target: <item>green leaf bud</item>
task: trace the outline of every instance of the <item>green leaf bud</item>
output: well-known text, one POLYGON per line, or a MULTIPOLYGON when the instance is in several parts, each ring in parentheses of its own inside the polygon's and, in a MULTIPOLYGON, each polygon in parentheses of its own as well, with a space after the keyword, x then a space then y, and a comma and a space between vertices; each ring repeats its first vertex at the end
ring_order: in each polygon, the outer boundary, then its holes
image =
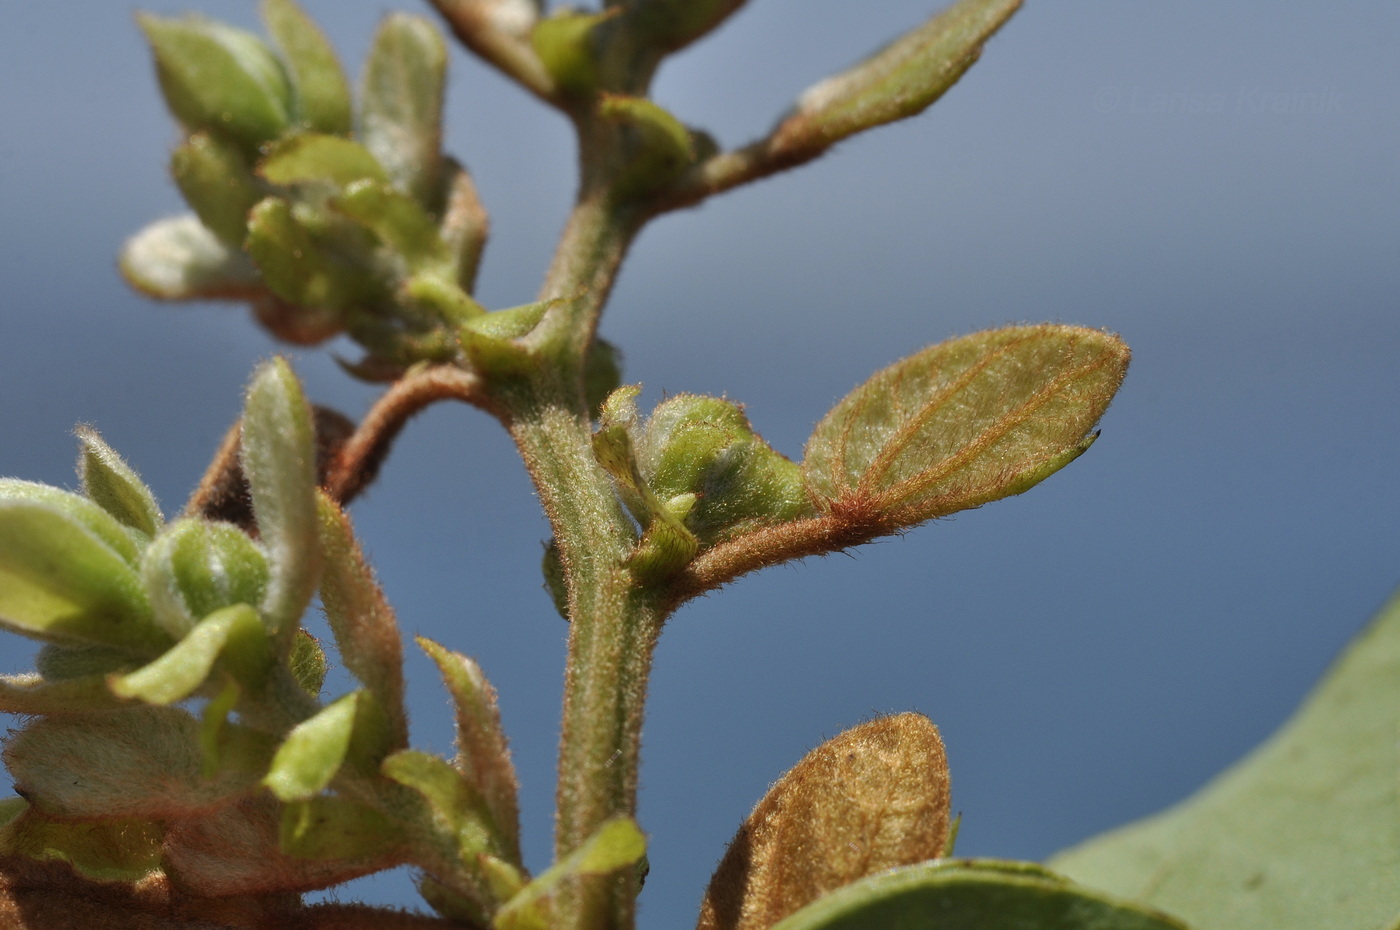
POLYGON ((318 494, 318 511, 320 544, 325 554, 325 565, 320 584, 321 600, 345 667, 374 694, 389 717, 395 746, 406 746, 408 737, 402 664, 402 642, 394 611, 387 601, 355 538, 349 519, 328 496, 318 494))
POLYGON ((356 136, 387 171, 395 186, 431 209, 439 193, 442 166, 441 145, 441 121, 447 54, 441 35, 427 19, 405 14, 390 14, 379 27, 363 74, 356 136))
POLYGON ((388 778, 418 793, 426 802, 438 821, 452 836, 457 847, 458 857, 471 871, 477 857, 482 853, 500 855, 505 847, 505 840, 480 794, 464 775, 444 759, 433 754, 410 750, 403 750, 386 757, 380 770, 388 778))
POLYGON ((298 629, 288 661, 293 676, 302 687, 313 698, 319 697, 330 665, 324 651, 315 637, 303 629, 298 629))
POLYGON ((153 494, 137 474, 101 437, 93 427, 79 425, 75 430, 81 448, 78 466, 78 474, 84 494, 123 524, 149 537, 154 535, 165 521, 153 494))
POLYGON ((171 175, 187 202, 203 224, 231 249, 240 250, 246 238, 248 212, 266 193, 254 176, 250 166, 238 148, 206 132, 200 132, 192 135, 173 151, 170 164, 171 175))
POLYGON ((753 431, 741 407, 725 399, 693 395, 679 395, 662 402, 651 415, 638 446, 638 458, 642 474, 656 495, 667 502, 690 495, 689 500, 677 500, 677 510, 684 510, 684 524, 707 546, 764 524, 796 519, 814 513, 805 490, 800 467, 772 449, 753 431))
POLYGON ((299 215, 287 201, 278 197, 269 197, 257 204, 250 213, 247 248, 268 287, 280 297, 292 304, 317 310, 343 310, 371 293, 365 271, 351 266, 334 256, 319 240, 303 215, 299 215))
POLYGON ((133 541, 116 520, 88 499, 54 489, 9 480, 0 482, 0 625, 33 637, 68 645, 103 645, 138 655, 165 648, 169 638, 152 622, 150 604, 131 560, 135 554, 133 541))
POLYGON ((83 527, 130 565, 135 566, 140 560, 142 547, 149 543, 149 537, 143 532, 125 525, 99 503, 87 497, 44 484, 16 479, 0 478, 0 503, 10 502, 40 504, 54 508, 83 527))
POLYGON ((351 93, 343 71, 332 47, 318 27, 293 0, 263 0, 261 7, 262 18, 282 54, 292 92, 292 119, 296 124, 314 131, 343 135, 351 131, 351 93))
POLYGON ((193 214, 156 221, 126 241, 119 259, 119 270, 130 285, 150 297, 168 300, 211 299, 242 299, 255 296, 262 291, 262 282, 257 269, 247 254, 227 245, 193 214))
POLYGON ((255 34, 194 15, 177 19, 138 14, 138 21, 154 52, 160 86, 171 111, 190 132, 209 131, 238 145, 245 155, 253 156, 262 144, 279 136, 291 123, 291 92, 285 73, 270 49, 255 34))
POLYGON ((446 245, 438 234, 437 224, 426 210, 414 199, 381 181, 366 177, 351 184, 332 201, 333 208, 370 231, 396 255, 409 271, 440 270, 449 281, 453 276, 449 267, 450 259, 446 245))
POLYGON ((499 715, 496 692, 475 660, 419 636, 417 643, 438 666, 445 685, 452 697, 456 718, 457 753, 455 767, 479 796, 494 828, 497 842, 489 851, 518 865, 520 861, 518 795, 518 782, 499 715))
POLYGON ((551 538, 544 548, 541 567, 544 580, 544 586, 556 610, 563 619, 569 621, 569 598, 565 568, 557 542, 551 538))
POLYGON ((795 108, 774 131, 768 144, 772 151, 788 159, 803 160, 814 156, 847 136, 920 113, 945 93, 979 57, 984 44, 1020 7, 1022 0, 961 0, 854 67, 819 83, 802 94, 795 108))
POLYGON ((278 631, 278 641, 288 650, 300 619, 316 591, 321 567, 316 495, 316 442, 311 412, 288 361, 278 358, 260 366, 249 388, 243 414, 240 448, 241 464, 248 481, 257 526, 272 567, 266 595, 259 607, 278 631))
POLYGON ((270 570, 264 553, 243 531, 230 524, 193 518, 183 518, 172 523, 158 535, 144 555, 141 571, 153 608, 155 621, 172 636, 183 637, 201 620, 218 610, 235 605, 260 605, 270 584, 270 570))
POLYGON ((1093 440, 1092 431, 1123 379, 1130 356, 1127 346, 1112 334, 1079 327, 1044 325, 991 330, 932 346, 881 371, 844 398, 820 421, 808 442, 803 468, 810 488, 823 508, 854 521, 897 527, 908 526, 1022 492, 1077 457, 1093 440))
POLYGON ((568 9, 560 9, 535 24, 531 34, 531 41, 536 54, 546 70, 564 92, 576 96, 585 96, 598 89, 600 81, 596 28, 613 17, 615 12, 586 13, 568 9))
POLYGON ((626 160, 616 180, 617 189, 623 197, 642 196, 664 186, 678 177, 697 160, 697 150, 694 137, 688 128, 663 108, 646 98, 605 93, 600 100, 598 110, 600 116, 625 128, 626 160))
POLYGON ((272 146, 264 159, 258 163, 257 173, 267 181, 278 185, 325 184, 340 188, 360 179, 387 181, 388 175, 375 157, 360 143, 340 136, 311 132, 299 132, 287 136, 272 146))

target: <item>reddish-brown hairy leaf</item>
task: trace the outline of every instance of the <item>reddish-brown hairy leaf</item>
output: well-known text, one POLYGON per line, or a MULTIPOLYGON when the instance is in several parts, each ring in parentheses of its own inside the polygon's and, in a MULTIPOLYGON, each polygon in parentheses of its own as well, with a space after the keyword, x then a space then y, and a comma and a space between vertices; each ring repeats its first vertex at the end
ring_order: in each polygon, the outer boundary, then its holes
POLYGON ((701 908, 698 930, 762 930, 825 894, 874 872, 936 858, 943 853, 949 829, 949 779, 945 751, 936 727, 923 715, 907 713, 879 719, 847 730, 810 752, 771 788, 739 830, 714 875, 701 908))

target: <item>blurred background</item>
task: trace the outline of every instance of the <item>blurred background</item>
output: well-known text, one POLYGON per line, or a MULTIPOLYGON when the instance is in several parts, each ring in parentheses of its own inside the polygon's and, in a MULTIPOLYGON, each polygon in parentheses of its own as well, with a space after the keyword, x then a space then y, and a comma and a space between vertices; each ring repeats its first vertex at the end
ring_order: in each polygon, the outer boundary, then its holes
MULTIPOLYGON (((1271 732, 1399 581, 1400 291, 1400 5, 1378 2, 1066 0, 1027 3, 958 86, 923 117, 847 141, 819 163, 663 219, 642 234, 601 330, 626 352, 626 379, 646 384, 645 407, 669 392, 709 392, 742 401, 767 440, 794 458, 817 418, 873 370, 938 339, 1004 323, 1050 321, 1109 327, 1134 347, 1133 368, 1092 452, 1030 493, 840 556, 772 569, 682 609, 660 642, 645 737, 640 817, 652 840, 642 926, 686 927, 728 838, 769 784, 815 743, 875 714, 917 709, 939 723, 949 748, 962 855, 1035 858, 1180 800, 1271 732)), ((74 487, 72 425, 92 422, 147 478, 170 513, 179 510, 236 411, 248 372, 278 348, 233 304, 157 305, 128 291, 114 269, 120 243, 149 221, 184 209, 164 167, 176 137, 127 2, 0 3, 0 473, 74 487)), ((528 865, 548 865, 565 627, 541 588, 538 564, 547 528, 503 430, 475 410, 443 406, 413 422, 354 519, 404 627, 476 656, 496 684, 521 779, 528 865)), ((655 97, 729 146, 760 135, 800 91, 927 17, 939 0, 755 0, 716 34, 663 68, 655 97)), ((492 308, 531 300, 572 196, 573 141, 565 121, 463 54, 454 52, 446 147, 470 165, 494 221, 478 294, 492 308)), ((385 0, 304 0, 357 74, 385 0)), ((354 347, 294 353, 312 399, 358 416, 374 395, 331 361, 354 347)), ((430 662, 411 653, 409 677, 417 745, 448 752, 451 716, 430 662)), ((253 0, 148 0, 156 13, 192 9, 255 29, 253 0)), ((411 906, 411 876, 391 872, 337 894, 411 906)), ((28 667, 28 641, 6 636, 0 648, 7 669, 28 667)))

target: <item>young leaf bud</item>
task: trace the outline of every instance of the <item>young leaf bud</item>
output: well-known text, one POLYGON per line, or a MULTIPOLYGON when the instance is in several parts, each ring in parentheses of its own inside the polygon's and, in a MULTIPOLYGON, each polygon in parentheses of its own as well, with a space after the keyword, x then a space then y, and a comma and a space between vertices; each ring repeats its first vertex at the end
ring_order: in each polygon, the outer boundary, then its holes
POLYGON ((457 751, 455 765, 481 799, 495 828, 498 845, 492 852, 515 864, 520 864, 518 798, 518 783, 500 718, 495 690, 475 661, 423 637, 417 637, 418 644, 438 666, 456 711, 457 751))
POLYGON ((892 528, 909 526, 1022 492, 1074 459, 1094 441, 1091 432, 1122 382, 1130 356, 1127 346, 1115 335, 1081 327, 1042 325, 991 330, 932 346, 877 373, 834 407, 818 424, 808 442, 803 467, 809 488, 831 513, 892 528))
POLYGON ((596 37, 593 30, 613 17, 613 12, 587 13, 561 8, 545 19, 538 21, 531 32, 531 42, 539 59, 559 87, 568 94, 579 97, 588 95, 598 88, 600 78, 596 37))
POLYGON ((267 46, 254 34, 195 15, 177 19, 140 14, 137 19, 154 51, 159 82, 170 110, 190 132, 208 131, 234 142, 246 155, 253 156, 261 144, 279 136, 291 123, 291 91, 281 65, 267 46))
POLYGON ((250 166, 238 148, 206 132, 192 135, 172 152, 170 167, 171 175, 185 199, 204 225, 232 250, 240 250, 246 238, 248 212, 267 192, 253 175, 250 166))
POLYGON ((130 285, 150 297, 167 300, 250 298, 264 292, 261 277, 247 254, 224 243, 193 214, 156 221, 130 238, 123 247, 119 260, 119 271, 130 285))
POLYGON ((315 131, 343 135, 351 131, 351 95, 345 76, 333 49, 322 32, 293 0, 262 0, 261 15, 282 56, 292 91, 292 118, 294 123, 315 131))
POLYGON ((172 636, 183 637, 200 621, 219 609, 239 604, 258 606, 265 595, 270 577, 267 561, 261 550, 244 532, 229 524, 182 517, 171 523, 158 535, 144 555, 141 568, 142 576, 151 600, 155 621, 172 636))
POLYGON ((698 930, 764 930, 812 901, 871 873, 940 857, 948 833, 949 783, 945 752, 936 727, 923 715, 907 713, 878 719, 848 730, 811 751, 773 786, 742 825, 712 879, 701 908, 698 930))
POLYGON ((805 492, 800 467, 772 449, 754 432, 740 407, 724 399, 694 395, 678 395, 659 404, 649 419, 638 446, 638 459, 642 474, 656 495, 665 501, 691 494, 693 501, 684 517, 684 523, 706 546, 762 524, 785 521, 811 514, 812 507, 805 492))
POLYGON ((600 116, 626 128, 627 158, 616 180, 617 189, 624 196, 642 196, 671 182, 695 162, 698 152, 691 131, 667 111, 646 98, 605 93, 599 102, 598 111, 600 116))
POLYGON ((136 543, 126 529, 98 505, 78 495, 45 486, 6 479, 0 481, 0 624, 26 635, 71 646, 103 645, 139 655, 162 650, 170 640, 152 621, 150 603, 132 562, 138 557, 136 543))
POLYGON ((75 430, 81 449, 78 464, 78 473, 83 493, 124 525, 148 537, 155 535, 164 520, 153 494, 137 474, 101 437, 93 427, 79 425, 75 430))
POLYGON ((799 161, 813 157, 843 138, 879 125, 918 114, 942 96, 979 57, 983 44, 1018 10, 1023 0, 961 0, 851 69, 821 82, 803 93, 792 113, 775 129, 768 144, 778 156, 799 161))
POLYGON ((243 414, 240 450, 241 464, 248 481, 259 535, 270 556, 271 576, 260 609, 279 631, 279 642, 289 649, 300 619, 316 590, 321 566, 316 497, 316 443, 312 414, 290 365, 281 358, 260 366, 249 388, 243 414))
POLYGON ((439 205, 433 202, 440 195, 441 151, 441 116, 447 60, 446 46, 436 28, 426 19, 405 14, 392 14, 384 20, 376 35, 363 75, 356 136, 386 169, 395 186, 431 209, 439 205))
POLYGON ((348 516, 325 494, 317 494, 321 545, 326 557, 320 587, 322 604, 345 667, 375 695, 388 716, 395 746, 407 746, 407 717, 404 705, 401 638, 395 614, 374 577, 356 540, 348 516))

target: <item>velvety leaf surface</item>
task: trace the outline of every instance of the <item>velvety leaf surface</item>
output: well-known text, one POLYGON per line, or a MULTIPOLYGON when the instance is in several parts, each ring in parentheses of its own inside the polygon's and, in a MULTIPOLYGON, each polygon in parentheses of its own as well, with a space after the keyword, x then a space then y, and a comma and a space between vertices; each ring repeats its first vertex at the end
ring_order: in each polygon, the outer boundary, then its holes
POLYGON ((1400 681, 1400 598, 1395 598, 1348 649, 1292 719, 1258 749, 1178 807, 1059 854, 1052 865, 1078 881, 1171 911, 1201 930, 1370 930, 1391 924, 1400 910, 1400 681))
POLYGON ((874 872, 933 859, 943 853, 949 830, 949 782, 946 755, 936 727, 923 715, 908 713, 882 718, 851 728, 812 750, 771 788, 739 830, 710 882, 700 912, 698 930, 763 930, 820 897, 874 872))
POLYGON ((257 774, 252 767, 228 768, 206 778, 198 738, 198 722, 182 709, 163 707, 137 707, 105 714, 70 718, 46 717, 32 722, 7 742, 3 757, 19 789, 39 810, 61 816, 114 818, 196 816, 229 803, 256 788, 257 774))
POLYGON ((159 220, 139 232, 126 243, 119 258, 119 270, 130 285, 150 297, 170 300, 252 297, 260 287, 259 275, 247 255, 226 245, 194 215, 159 220))
POLYGON ((897 869, 874 875, 838 890, 772 926, 772 930, 1042 930, 1185 930, 1185 926, 1166 916, 1077 887, 1052 874, 1016 863, 987 863, 974 860, 946 860, 897 869))
POLYGON ((310 409, 288 361, 279 358, 260 366, 248 390, 242 426, 241 457, 261 538, 271 557, 272 576, 261 608, 276 624, 289 644, 300 618, 310 602, 318 582, 321 559, 316 502, 315 438, 310 409))
POLYGON ((349 87, 334 50, 322 32, 297 4, 289 0, 262 0, 261 15, 282 54, 292 91, 292 109, 295 122, 314 131, 346 135, 351 129, 351 103, 349 87))
POLYGON ((1079 327, 1045 325, 1006 328, 978 333, 934 345, 880 371, 841 400, 816 427, 807 445, 803 466, 809 487, 827 507, 896 525, 910 525, 1025 491, 1078 456, 1094 440, 1090 431, 1106 409, 1124 376, 1130 355, 1126 345, 1111 333, 1079 327))
POLYGON ((358 137, 389 173, 398 187, 424 204, 433 201, 439 183, 441 132, 441 114, 447 59, 446 46, 432 23, 420 17, 396 13, 386 18, 377 33, 362 79, 358 137))
POLYGON ((979 57, 984 44, 1019 8, 1022 0, 961 0, 851 69, 827 79, 805 91, 792 114, 774 131, 774 146, 780 149, 823 149, 844 137, 879 125, 918 114, 945 93, 979 57))
POLYGON ((257 36, 231 26, 193 15, 176 19, 140 14, 137 20, 153 49, 160 86, 171 111, 189 131, 207 130, 233 141, 251 155, 261 143, 279 136, 289 125, 290 90, 284 71, 268 47, 257 36))
POLYGON ((148 536, 154 535, 164 521, 163 517, 152 493, 139 476, 101 437, 96 430, 86 426, 79 426, 75 431, 81 446, 78 471, 84 494, 123 524, 148 536))

